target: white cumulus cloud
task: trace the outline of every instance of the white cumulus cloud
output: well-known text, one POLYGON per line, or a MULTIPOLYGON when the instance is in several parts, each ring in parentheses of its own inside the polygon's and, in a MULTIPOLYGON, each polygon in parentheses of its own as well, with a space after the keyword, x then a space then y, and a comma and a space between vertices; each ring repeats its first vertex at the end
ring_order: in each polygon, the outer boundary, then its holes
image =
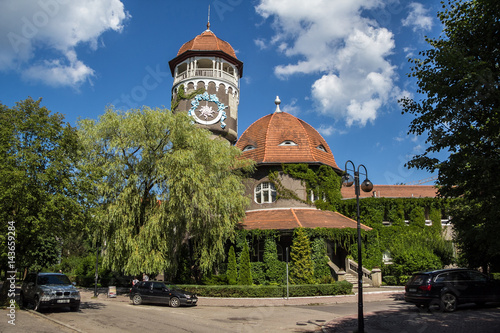
POLYGON ((131 16, 124 9, 123 3, 119 0, 102 0, 98 1, 88 0, 71 1, 67 0, 2 0, 0 4, 0 57, 0 70, 6 71, 11 70, 19 72, 25 79, 39 81, 54 86, 69 86, 76 87, 88 80, 94 75, 94 70, 80 60, 76 52, 76 46, 86 46, 92 50, 97 49, 101 35, 106 31, 111 30, 121 32, 125 20, 131 16))
POLYGON ((421 3, 414 3, 409 4, 410 10, 408 16, 402 20, 403 27, 404 26, 412 27, 412 30, 415 31, 419 30, 428 31, 432 29, 433 21, 432 17, 428 15, 429 10, 425 9, 421 3))
POLYGON ((344 120, 348 126, 355 125, 364 126, 369 122, 374 122, 381 108, 400 91, 393 82, 396 78, 396 69, 388 60, 395 46, 393 34, 387 29, 379 26, 373 21, 360 14, 366 10, 380 8, 384 4, 377 0, 312 0, 308 1, 298 0, 261 0, 256 7, 257 12, 266 19, 272 18, 275 34, 269 42, 276 44, 281 52, 287 56, 296 59, 287 64, 281 64, 275 67, 275 74, 279 77, 285 77, 299 73, 319 76, 311 88, 311 95, 319 113, 344 120))

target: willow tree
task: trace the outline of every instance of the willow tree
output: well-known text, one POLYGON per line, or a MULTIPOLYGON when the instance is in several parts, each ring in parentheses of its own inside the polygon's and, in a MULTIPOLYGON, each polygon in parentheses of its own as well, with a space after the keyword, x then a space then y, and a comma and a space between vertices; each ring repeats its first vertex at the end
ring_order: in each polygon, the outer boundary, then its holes
POLYGON ((96 121, 88 119, 79 121, 79 135, 84 151, 80 167, 92 181, 96 199, 94 217, 96 234, 106 248, 104 262, 109 268, 136 275, 142 272, 164 272, 169 276, 176 270, 181 250, 185 246, 189 249, 193 267, 205 272, 210 270, 214 263, 225 258, 224 245, 226 241, 234 239, 235 225, 243 219, 248 201, 243 195, 242 172, 251 167, 249 163, 238 158, 240 151, 223 140, 212 139, 208 131, 195 127, 188 116, 180 113, 173 115, 169 110, 145 108, 123 112, 109 109, 96 121))

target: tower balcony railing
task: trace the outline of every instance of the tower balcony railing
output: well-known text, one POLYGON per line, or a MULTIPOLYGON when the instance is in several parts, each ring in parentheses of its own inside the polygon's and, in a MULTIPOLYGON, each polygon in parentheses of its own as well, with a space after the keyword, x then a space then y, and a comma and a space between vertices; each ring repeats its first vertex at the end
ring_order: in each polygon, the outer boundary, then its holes
POLYGON ((206 69, 197 69, 195 70, 187 70, 177 75, 174 80, 174 85, 186 79, 191 78, 204 78, 209 77, 213 78, 220 79, 234 85, 234 86, 239 88, 239 82, 238 78, 234 75, 220 70, 206 69))

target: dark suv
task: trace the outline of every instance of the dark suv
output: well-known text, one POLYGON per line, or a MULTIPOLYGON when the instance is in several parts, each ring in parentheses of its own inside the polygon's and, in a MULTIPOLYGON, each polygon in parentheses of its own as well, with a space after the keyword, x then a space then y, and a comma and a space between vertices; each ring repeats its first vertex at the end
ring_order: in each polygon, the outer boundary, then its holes
POLYGON ((80 293, 65 274, 59 273, 29 273, 23 283, 21 289, 20 298, 21 296, 21 304, 24 308, 29 304, 34 304, 34 309, 37 310, 44 308, 70 307, 71 311, 78 311, 80 306, 80 293))
POLYGON ((405 301, 421 306, 429 307, 434 305, 439 306, 442 311, 450 312, 455 310, 458 304, 469 303, 483 304, 487 302, 500 302, 500 283, 477 271, 468 269, 458 269, 446 269, 414 273, 405 286, 405 301))
POLYGON ((196 305, 198 300, 197 296, 188 292, 179 289, 174 285, 166 286, 163 282, 157 281, 142 281, 135 284, 130 290, 130 298, 135 306, 144 303, 161 303, 170 305, 172 307, 178 307, 181 305, 196 305))

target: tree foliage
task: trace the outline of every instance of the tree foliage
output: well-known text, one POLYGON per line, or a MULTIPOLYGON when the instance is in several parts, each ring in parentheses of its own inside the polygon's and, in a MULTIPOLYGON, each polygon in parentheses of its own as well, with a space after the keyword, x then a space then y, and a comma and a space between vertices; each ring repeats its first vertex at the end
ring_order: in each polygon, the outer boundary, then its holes
POLYGON ((293 284, 314 284, 314 267, 312 259, 312 252, 310 240, 305 231, 304 228, 296 228, 294 231, 294 236, 290 254, 292 262, 290 272, 290 282, 293 284))
POLYGON ((242 251, 240 257, 239 269, 238 282, 239 285, 252 285, 253 281, 252 276, 250 257, 248 245, 249 244, 245 243, 242 251))
MULTIPOLYGON (((75 169, 77 157, 77 138, 76 129, 64 122, 64 117, 60 114, 51 112, 45 107, 41 106, 41 100, 28 99, 17 103, 12 109, 0 104, 0 126, 1 130, 0 145, 0 211, 2 223, 1 227, 4 231, 8 221, 12 221, 15 227, 16 243, 15 260, 17 269, 24 268, 38 270, 51 264, 57 260, 61 246, 69 232, 82 221, 83 217, 80 203, 81 194, 78 190, 78 175, 75 169)), ((2 265, 5 269, 5 258, 7 247, 4 242, 8 232, 1 232, 0 239, 2 246, 2 265)))
POLYGON ((123 270, 131 275, 143 272, 165 272, 168 276, 175 272, 182 247, 189 245, 190 256, 194 261, 195 268, 207 273, 214 263, 224 259, 224 246, 228 240, 234 239, 234 226, 243 219, 248 200, 243 195, 242 170, 251 166, 248 162, 236 158, 241 153, 238 149, 230 146, 222 140, 210 139, 210 133, 193 125, 190 118, 183 113, 173 114, 168 110, 144 108, 123 112, 109 109, 96 121, 88 119, 79 121, 79 133, 85 155, 80 166, 95 185, 93 189, 97 200, 95 207, 94 219, 106 248, 104 263, 114 270, 123 270))
POLYGON ((237 283, 238 274, 237 267, 236 255, 235 254, 234 246, 231 246, 229 251, 228 258, 227 276, 228 284, 233 285, 237 283))
POLYGON ((500 37, 500 2, 493 0, 449 0, 438 15, 444 27, 443 35, 435 39, 427 38, 430 49, 420 52, 421 59, 414 59, 411 76, 417 79, 418 88, 417 92, 423 96, 420 100, 405 98, 400 101, 404 112, 415 116, 409 127, 409 134, 427 135, 428 148, 421 154, 414 156, 407 166, 433 171, 438 170, 439 193, 443 196, 464 198, 463 205, 457 206, 452 215, 462 253, 473 267, 493 265, 500 269, 500 244, 495 234, 500 228, 500 172, 500 109, 500 37), (438 158, 436 153, 445 151, 450 154, 447 158, 438 158))
POLYGON ((284 262, 280 261, 278 257, 276 242, 274 237, 266 237, 264 242, 264 248, 263 261, 265 265, 265 275, 268 282, 272 284, 280 284, 283 280, 283 275, 284 262))

